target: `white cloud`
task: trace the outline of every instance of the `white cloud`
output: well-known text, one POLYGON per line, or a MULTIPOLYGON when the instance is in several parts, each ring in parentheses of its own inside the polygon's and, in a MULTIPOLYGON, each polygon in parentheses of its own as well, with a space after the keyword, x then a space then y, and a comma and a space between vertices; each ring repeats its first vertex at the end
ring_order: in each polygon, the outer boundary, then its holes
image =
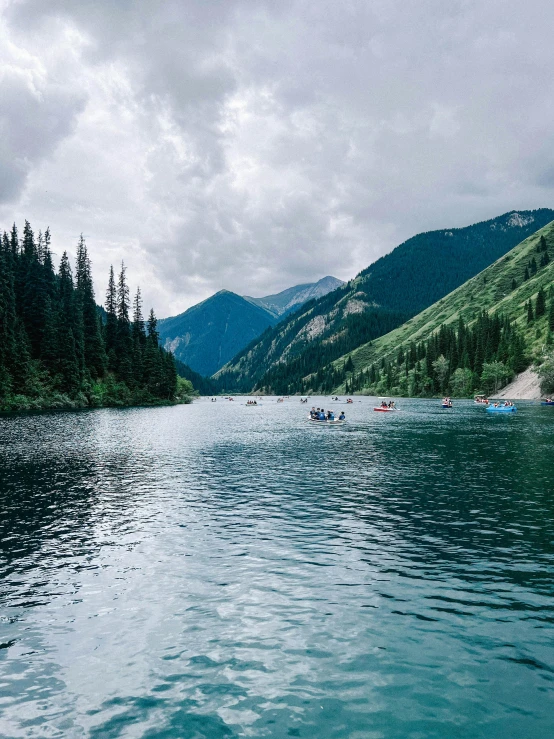
POLYGON ((403 3, 398 0, 339 3, 292 1, 277 3, 129 0, 76 3, 71 0, 21 0, 5 3, 1 22, 0 213, 4 225, 28 217, 37 228, 51 225, 57 250, 73 247, 81 230, 88 239, 100 293, 110 263, 125 258, 132 284, 140 282, 146 299, 162 315, 179 311, 222 287, 257 296, 330 274, 346 279, 417 231, 465 224, 515 208, 550 206, 554 187, 552 70, 554 55, 549 35, 554 9, 543 0, 522 5, 512 0, 403 3))

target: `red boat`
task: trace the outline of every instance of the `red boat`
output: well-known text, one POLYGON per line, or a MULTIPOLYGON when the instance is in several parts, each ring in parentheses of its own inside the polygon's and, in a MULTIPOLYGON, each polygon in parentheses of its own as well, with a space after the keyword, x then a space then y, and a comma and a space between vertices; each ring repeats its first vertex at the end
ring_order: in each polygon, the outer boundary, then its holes
POLYGON ((389 412, 399 410, 395 406, 394 401, 386 402, 386 399, 383 399, 380 405, 372 409, 377 412, 389 412))

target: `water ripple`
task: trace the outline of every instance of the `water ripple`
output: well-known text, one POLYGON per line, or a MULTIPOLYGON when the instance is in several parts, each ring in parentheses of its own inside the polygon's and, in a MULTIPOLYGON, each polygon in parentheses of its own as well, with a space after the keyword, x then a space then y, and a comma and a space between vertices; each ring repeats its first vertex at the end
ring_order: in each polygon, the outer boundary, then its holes
POLYGON ((278 405, 269 401, 254 409, 235 403, 201 401, 185 407, 20 415, 0 418, 0 737, 166 737, 170 738, 279 737, 418 739, 550 739, 554 734, 554 470, 551 410, 523 403, 514 418, 491 418, 472 403, 458 402, 454 413, 442 414, 434 401, 403 401, 401 414, 372 414, 373 400, 365 399, 348 408, 349 425, 341 428, 311 428, 296 398, 278 405))

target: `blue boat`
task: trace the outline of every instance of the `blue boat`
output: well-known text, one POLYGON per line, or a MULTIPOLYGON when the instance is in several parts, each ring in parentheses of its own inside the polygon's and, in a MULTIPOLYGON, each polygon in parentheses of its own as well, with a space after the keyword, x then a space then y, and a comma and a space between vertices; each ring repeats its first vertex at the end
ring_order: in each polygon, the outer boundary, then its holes
POLYGON ((547 401, 541 401, 541 405, 552 406, 554 406, 554 401, 549 401, 545 400, 547 401))
POLYGON ((490 405, 486 407, 486 411, 490 413, 510 413, 517 412, 517 408, 514 406, 501 406, 495 407, 494 405, 490 405))

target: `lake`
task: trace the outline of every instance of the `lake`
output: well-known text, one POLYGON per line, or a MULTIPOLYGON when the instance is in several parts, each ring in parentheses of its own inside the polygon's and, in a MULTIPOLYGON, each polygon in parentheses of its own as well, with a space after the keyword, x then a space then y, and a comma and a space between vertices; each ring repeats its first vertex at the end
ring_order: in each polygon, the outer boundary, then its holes
POLYGON ((470 401, 455 401, 453 410, 442 411, 437 400, 399 400, 399 414, 373 413, 374 399, 363 398, 346 407, 318 397, 309 402, 347 411, 348 425, 326 429, 306 422, 307 408, 296 398, 249 407, 239 397, 233 402, 200 400, 189 406, 4 416, 0 420, 1 587, 0 602, 0 737, 216 739, 220 737, 309 737, 315 739, 552 739, 554 732, 554 409, 520 401, 518 414, 494 417, 470 401))

